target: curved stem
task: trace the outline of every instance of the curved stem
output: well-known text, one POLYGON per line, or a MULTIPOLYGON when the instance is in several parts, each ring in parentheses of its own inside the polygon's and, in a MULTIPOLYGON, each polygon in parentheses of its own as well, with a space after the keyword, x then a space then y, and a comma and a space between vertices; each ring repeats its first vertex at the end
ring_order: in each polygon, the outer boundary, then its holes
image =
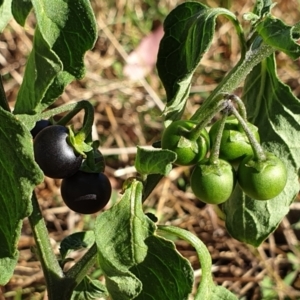
POLYGON ((247 113, 246 108, 242 100, 237 96, 233 94, 229 96, 228 99, 232 100, 234 102, 238 105, 238 109, 240 114, 245 121, 247 121, 247 113))
POLYGON ((86 100, 83 100, 78 102, 64 105, 47 111, 41 114, 41 118, 43 118, 47 119, 55 115, 66 112, 66 111, 70 111, 70 112, 55 124, 62 125, 66 125, 80 110, 84 109, 85 112, 83 125, 79 132, 76 134, 79 135, 84 136, 84 139, 89 136, 94 120, 94 110, 93 106, 90 102, 86 100))
POLYGON ((241 116, 234 106, 232 106, 231 109, 232 112, 236 118, 237 118, 249 140, 254 153, 254 159, 257 161, 265 161, 266 159, 267 158, 263 149, 259 143, 255 138, 253 134, 249 128, 246 122, 241 116))
POLYGON ((209 158, 209 163, 212 164, 216 164, 219 158, 220 146, 222 138, 222 136, 226 121, 228 115, 228 111, 229 110, 225 109, 221 119, 218 125, 216 138, 213 145, 211 150, 211 154, 209 158))
POLYGON ((90 102, 86 101, 81 101, 82 108, 85 110, 85 113, 82 127, 76 135, 80 140, 85 141, 89 136, 91 142, 91 136, 90 138, 91 130, 93 125, 94 119, 94 108, 92 104, 90 102))
POLYGON ((211 270, 212 263, 210 254, 204 243, 194 235, 188 231, 177 227, 164 225, 158 225, 158 230, 164 232, 169 233, 175 235, 188 242, 194 247, 197 253, 199 260, 201 264, 202 274, 202 278, 194 299, 197 300, 210 299, 210 296, 213 289, 214 285, 212 277, 211 270))

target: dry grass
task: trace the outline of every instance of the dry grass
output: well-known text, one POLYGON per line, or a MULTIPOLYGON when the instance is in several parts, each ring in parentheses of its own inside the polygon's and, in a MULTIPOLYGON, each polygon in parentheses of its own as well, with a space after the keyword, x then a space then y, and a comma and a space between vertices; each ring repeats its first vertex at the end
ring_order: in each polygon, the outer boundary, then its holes
MULTIPOLYGON (((123 75, 122 70, 129 53, 136 48, 139 42, 151 29, 154 22, 162 22, 165 14, 182 1, 170 0, 157 1, 119 0, 117 1, 91 1, 94 7, 99 28, 99 38, 93 50, 87 53, 85 60, 87 68, 86 76, 83 80, 72 83, 57 101, 56 105, 83 99, 92 99, 95 103, 95 135, 100 137, 102 150, 106 157, 106 170, 115 191, 114 198, 116 198, 124 180, 130 176, 135 175, 133 167, 136 145, 151 145, 154 141, 159 140, 163 128, 161 114, 165 93, 154 69, 145 79, 138 81, 131 81, 123 75)), ((232 291, 241 299, 300 299, 300 279, 298 271, 300 263, 299 230, 290 225, 299 221, 299 202, 292 204, 291 213, 285 218, 276 231, 257 249, 241 243, 231 238, 226 231, 223 222, 217 216, 211 206, 201 204, 190 191, 188 181, 190 168, 175 167, 169 176, 163 179, 145 203, 146 210, 155 211, 160 223, 172 224, 189 230, 200 238, 207 246, 212 256, 214 280, 232 291), (268 291, 275 291, 277 296, 263 297, 262 291, 268 291), (289 273, 291 277, 290 282, 284 281, 289 273)), ((224 20, 218 22, 218 31, 211 49, 204 59, 193 80, 192 95, 186 110, 186 116, 190 116, 213 89, 223 76, 237 61, 239 54, 238 41, 231 25, 224 20)), ((34 22, 31 16, 25 30, 12 21, 0 38, 0 65, 8 98, 12 106, 22 79, 25 62, 31 48, 34 22)), ((95 216, 83 217, 67 209, 62 202, 59 190, 60 181, 46 178, 44 183, 37 187, 38 197, 54 248, 57 253, 60 241, 72 232, 92 228, 95 216)), ((34 249, 34 243, 28 221, 25 220, 21 238, 19 243, 20 257, 13 278, 2 290, 1 299, 43 299, 45 283, 34 249)), ((299 80, 299 64, 292 62, 284 55, 279 54, 278 58, 279 76, 291 86, 296 94, 300 95, 299 80)), ((294 0, 287 1, 281 0, 274 11, 277 16, 282 16, 288 24, 299 20, 298 1, 294 0)), ((181 241, 176 242, 181 253, 190 260, 195 270, 196 283, 201 279, 201 269, 195 252, 192 247, 181 241)), ((250 1, 219 1, 207 0, 208 5, 215 6, 232 2, 232 11, 237 12, 241 21, 241 15, 249 10, 250 1)), ((73 121, 81 121, 80 116, 73 121)))

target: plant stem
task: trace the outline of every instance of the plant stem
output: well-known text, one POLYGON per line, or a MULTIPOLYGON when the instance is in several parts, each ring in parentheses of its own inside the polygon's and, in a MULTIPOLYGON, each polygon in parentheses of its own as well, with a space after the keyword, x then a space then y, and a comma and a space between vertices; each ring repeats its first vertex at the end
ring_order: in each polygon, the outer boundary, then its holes
MULTIPOLYGON (((66 111, 70 111, 67 115, 57 122, 57 124, 62 125, 66 125, 80 110, 84 109, 85 113, 84 118, 83 125, 79 132, 75 136, 80 136, 83 141, 89 136, 94 120, 94 110, 93 106, 89 101, 83 100, 69 106, 72 108, 65 110, 66 111)), ((62 107, 58 107, 48 112, 55 112, 55 110, 62 107)), ((68 105, 66 105, 62 106, 68 108, 68 105)))
POLYGON ((70 111, 70 112, 56 123, 59 125, 66 125, 80 110, 84 109, 85 111, 83 126, 77 134, 83 135, 86 137, 90 134, 94 119, 94 110, 93 106, 90 102, 86 100, 83 100, 78 102, 65 105, 52 109, 42 113, 40 117, 42 118, 46 118, 47 119, 55 115, 66 112, 66 111, 70 111))
POLYGON ((97 247, 95 242, 92 246, 75 265, 71 268, 65 273, 65 279, 69 282, 70 282, 66 288, 65 286, 64 293, 65 299, 69 299, 67 295, 71 295, 74 289, 83 279, 86 275, 90 268, 95 264, 97 256, 97 247))
POLYGON ((197 120, 201 113, 200 109, 202 108, 204 111, 212 102, 217 101, 217 96, 222 93, 231 93, 239 86, 241 82, 245 80, 246 77, 256 65, 263 61, 266 57, 270 56, 276 50, 272 46, 265 44, 262 41, 258 48, 248 50, 246 54, 244 59, 241 59, 235 67, 226 75, 218 86, 210 95, 199 109, 195 113, 192 118, 197 120))
POLYGON ((194 247, 196 251, 201 265, 202 273, 202 278, 194 299, 196 300, 211 299, 210 297, 213 289, 214 285, 211 273, 211 269, 212 263, 210 254, 204 243, 194 235, 188 231, 177 227, 164 225, 158 225, 158 230, 175 235, 188 242, 194 247))
MULTIPOLYGON (((224 108, 223 104, 225 99, 230 95, 226 93, 221 93, 219 94, 218 94, 214 101, 204 107, 204 104, 200 106, 200 107, 196 112, 190 119, 197 122, 202 124, 205 123, 204 127, 206 126, 209 121, 213 118, 213 116, 219 112, 224 108)), ((203 102, 206 103, 206 102, 207 101, 203 102)))
POLYGON ((35 194, 34 192, 32 195, 32 203, 33 209, 32 213, 29 217, 29 221, 31 226, 37 249, 38 256, 41 263, 46 282, 49 300, 63 300, 70 299, 74 289, 82 280, 87 273, 87 272, 95 263, 97 252, 96 244, 94 244, 78 262, 64 274, 60 266, 52 249, 47 229, 35 194))
POLYGON ((228 111, 229 110, 225 109, 221 119, 218 125, 216 138, 213 145, 212 146, 211 153, 209 159, 209 163, 211 164, 215 164, 217 163, 219 158, 220 146, 224 129, 226 120, 228 115, 228 111))
MULTIPOLYGON (((201 134, 202 129, 206 127, 207 125, 215 115, 221 111, 226 107, 227 103, 224 99, 227 95, 219 94, 215 102, 213 102, 210 106, 205 109, 207 110, 202 110, 197 120, 198 122, 196 126, 188 132, 186 132, 182 131, 182 136, 183 136, 192 141, 195 141, 201 134)), ((196 119, 192 118, 190 118, 194 121, 196 119)))
POLYGON ((231 110, 234 115, 237 119, 241 125, 246 134, 249 141, 253 150, 254 156, 254 160, 259 161, 265 161, 267 158, 263 149, 259 143, 255 138, 253 134, 249 128, 246 122, 241 116, 234 106, 232 104, 231 110))
POLYGON ((29 217, 29 221, 31 226, 34 238, 36 243, 37 251, 45 277, 48 293, 49 299, 54 299, 55 290, 57 289, 57 285, 62 279, 64 275, 62 270, 59 265, 51 245, 48 232, 35 194, 33 191, 32 198, 32 203, 33 211, 29 217))
POLYGON ((231 95, 229 95, 228 99, 232 100, 234 102, 238 105, 238 109, 240 114, 245 121, 247 121, 247 113, 246 108, 242 100, 237 96, 233 94, 231 95))
POLYGON ((6 96, 3 84, 2 77, 0 74, 0 106, 5 110, 11 112, 6 96))

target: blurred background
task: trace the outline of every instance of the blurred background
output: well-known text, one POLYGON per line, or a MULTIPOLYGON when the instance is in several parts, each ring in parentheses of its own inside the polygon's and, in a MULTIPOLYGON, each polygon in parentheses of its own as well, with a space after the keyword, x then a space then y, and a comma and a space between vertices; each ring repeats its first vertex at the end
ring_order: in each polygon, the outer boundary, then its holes
MULTIPOLYGON (((87 70, 85 78, 69 85, 52 107, 84 99, 91 100, 95 108, 94 138, 99 138, 101 142, 101 150, 105 157, 106 167, 105 172, 108 176, 113 187, 112 198, 106 209, 118 200, 120 190, 125 179, 136 174, 133 166, 137 145, 146 146, 160 139, 163 128, 162 112, 165 101, 165 93, 155 68, 156 57, 159 44, 163 31, 162 23, 169 12, 183 1, 169 0, 131 0, 101 1, 91 0, 99 30, 99 36, 94 48, 85 55, 85 62, 87 70)), ((257 249, 234 240, 227 234, 223 221, 219 219, 212 206, 203 204, 193 196, 189 185, 190 167, 175 167, 168 176, 162 180, 144 204, 145 210, 155 213, 161 224, 170 224, 187 229, 196 235, 207 245, 213 260, 213 276, 216 283, 229 289, 241 299, 300 299, 300 278, 299 274, 300 258, 300 203, 296 201, 292 204, 290 213, 282 222, 276 231, 257 249)), ((239 43, 233 27, 225 18, 219 17, 217 24, 215 38, 209 51, 204 57, 193 78, 191 93, 184 117, 188 118, 202 103, 221 80, 225 73, 232 68, 239 59, 239 43)), ((6 93, 12 108, 21 83, 27 58, 31 50, 35 24, 34 14, 30 14, 24 29, 12 20, 0 37, 0 71, 3 78, 6 93)), ((57 254, 61 240, 73 232, 92 229, 97 214, 89 216, 81 215, 71 211, 63 204, 60 194, 60 180, 47 179, 36 188, 38 199, 44 215, 53 247, 57 254)), ((21 238, 19 242, 20 258, 13 277, 8 284, 0 289, 0 299, 44 299, 45 281, 34 248, 34 243, 28 221, 25 219, 21 238)), ((300 93, 299 61, 292 61, 281 52, 277 57, 278 74, 282 81, 289 85, 298 97, 300 93)), ((288 24, 294 24, 300 20, 300 2, 296 0, 278 0, 273 10, 274 15, 281 18, 288 24)), ((248 31, 249 25, 241 16, 252 9, 254 1, 209 0, 201 2, 212 7, 225 7, 235 13, 248 31)), ((195 271, 196 285, 201 280, 201 269, 194 249, 184 241, 175 241, 177 248, 191 263, 195 271)), ((91 271, 91 277, 101 279, 101 270, 96 266, 91 271)), ((74 118, 74 124, 80 126, 82 118, 81 113, 74 118)), ((72 257, 76 260, 82 255, 83 251, 73 252, 72 257)))

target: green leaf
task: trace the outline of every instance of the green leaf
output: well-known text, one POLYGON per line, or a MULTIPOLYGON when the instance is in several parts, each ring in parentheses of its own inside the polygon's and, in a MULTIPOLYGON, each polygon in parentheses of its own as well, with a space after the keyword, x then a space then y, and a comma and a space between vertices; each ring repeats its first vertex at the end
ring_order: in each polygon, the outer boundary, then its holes
POLYGON ((23 0, 12 0, 12 5, 11 7, 13 16, 19 25, 24 26, 25 24, 26 19, 30 12, 32 8, 32 4, 30 0, 25 1, 23 0))
POLYGON ((300 166, 299 145, 294 142, 299 139, 300 125, 300 101, 292 93, 289 87, 281 82, 277 77, 274 56, 272 55, 263 62, 254 68, 247 78, 244 89, 244 94, 243 98, 247 108, 249 121, 255 124, 259 129, 262 145, 265 150, 273 153, 282 159, 288 170, 288 178, 286 186, 282 193, 273 199, 266 201, 260 201, 251 199, 244 194, 239 187, 236 188, 231 198, 223 205, 223 209, 226 215, 226 226, 230 234, 235 238, 239 240, 253 245, 258 246, 273 232, 286 214, 288 213, 290 204, 292 203, 299 190, 298 173, 300 166))
POLYGON ((175 8, 167 17, 164 23, 164 28, 165 34, 161 41, 157 61, 157 67, 158 73, 166 91, 167 99, 167 105, 164 113, 167 120, 174 120, 179 119, 183 112, 190 89, 192 76, 201 59, 210 46, 212 41, 215 30, 215 24, 217 16, 222 15, 237 23, 236 15, 223 8, 210 8, 198 2, 186 2, 175 8))
POLYGON ((23 81, 18 93, 17 100, 14 110, 14 114, 37 114, 45 108, 41 102, 44 97, 48 89, 51 89, 51 85, 55 79, 56 75, 62 70, 63 66, 59 58, 49 47, 41 33, 39 27, 36 27, 33 44, 33 48, 27 61, 27 63, 23 81))
POLYGON ((151 150, 142 148, 137 146, 137 153, 135 161, 135 167, 140 174, 148 175, 149 174, 157 174, 166 175, 170 172, 172 168, 172 164, 176 159, 176 153, 172 151, 165 149, 155 149, 151 150))
POLYGON ((89 1, 81 0, 67 0, 69 1, 57 0, 50 1, 42 0, 32 0, 37 20, 38 25, 35 32, 33 49, 29 57, 26 68, 23 82, 19 91, 14 112, 17 114, 34 114, 43 110, 53 103, 56 98, 61 95, 66 85, 76 78, 79 79, 84 76, 85 70, 83 59, 85 52, 93 47, 97 37, 96 23, 91 6, 89 1))
POLYGON ((11 4, 12 0, 4 0, 0 6, 0 33, 1 33, 8 23, 12 17, 11 8, 11 4))
POLYGON ((0 253, 0 264, 1 268, 0 281, 1 285, 5 284, 11 277, 18 257, 17 244, 21 232, 22 220, 31 213, 31 203, 30 201, 33 188, 43 180, 43 175, 34 160, 32 143, 32 139, 31 135, 24 125, 18 121, 16 117, 0 108, 0 117, 1 121, 0 128, 0 138, 1 142, 0 153, 0 205, 2 212, 0 215, 0 238, 1 242, 0 253))
POLYGON ((189 262, 181 257, 181 256, 177 251, 173 242, 164 239, 157 236, 151 236, 145 239, 145 243, 148 248, 147 255, 142 263, 135 265, 129 270, 138 277, 143 282, 143 291, 136 299, 188 299, 188 295, 191 291, 191 288, 193 284, 193 273, 189 262))
POLYGON ((214 288, 212 292, 212 296, 211 296, 210 300, 237 300, 238 298, 232 293, 224 287, 222 286, 214 286, 214 288))
POLYGON ((65 259, 68 254, 72 251, 90 247, 94 244, 95 240, 94 232, 92 231, 88 231, 84 232, 77 232, 70 235, 63 239, 60 245, 60 249, 59 249, 62 259, 65 259))
POLYGON ((300 57, 300 45, 296 43, 293 37, 293 27, 288 25, 284 24, 281 20, 271 16, 267 16, 257 25, 256 29, 259 34, 262 38, 265 43, 273 47, 277 50, 285 53, 294 60, 300 57))
POLYGON ((255 3, 254 10, 253 8, 253 13, 257 15, 260 19, 261 18, 266 14, 269 13, 273 5, 272 0, 256 0, 255 3))
POLYGON ((179 254, 172 243, 154 235, 156 227, 154 223, 143 213, 142 206, 142 183, 138 181, 134 180, 129 185, 119 203, 114 206, 97 217, 95 233, 98 250, 98 255, 100 264, 105 276, 107 288, 112 298, 120 300, 127 299, 186 299, 192 288, 193 274, 192 270, 188 261, 179 254))
POLYGON ((93 280, 86 276, 74 290, 72 295, 71 300, 96 300, 100 298, 107 297, 108 293, 106 287, 98 280, 93 280))

